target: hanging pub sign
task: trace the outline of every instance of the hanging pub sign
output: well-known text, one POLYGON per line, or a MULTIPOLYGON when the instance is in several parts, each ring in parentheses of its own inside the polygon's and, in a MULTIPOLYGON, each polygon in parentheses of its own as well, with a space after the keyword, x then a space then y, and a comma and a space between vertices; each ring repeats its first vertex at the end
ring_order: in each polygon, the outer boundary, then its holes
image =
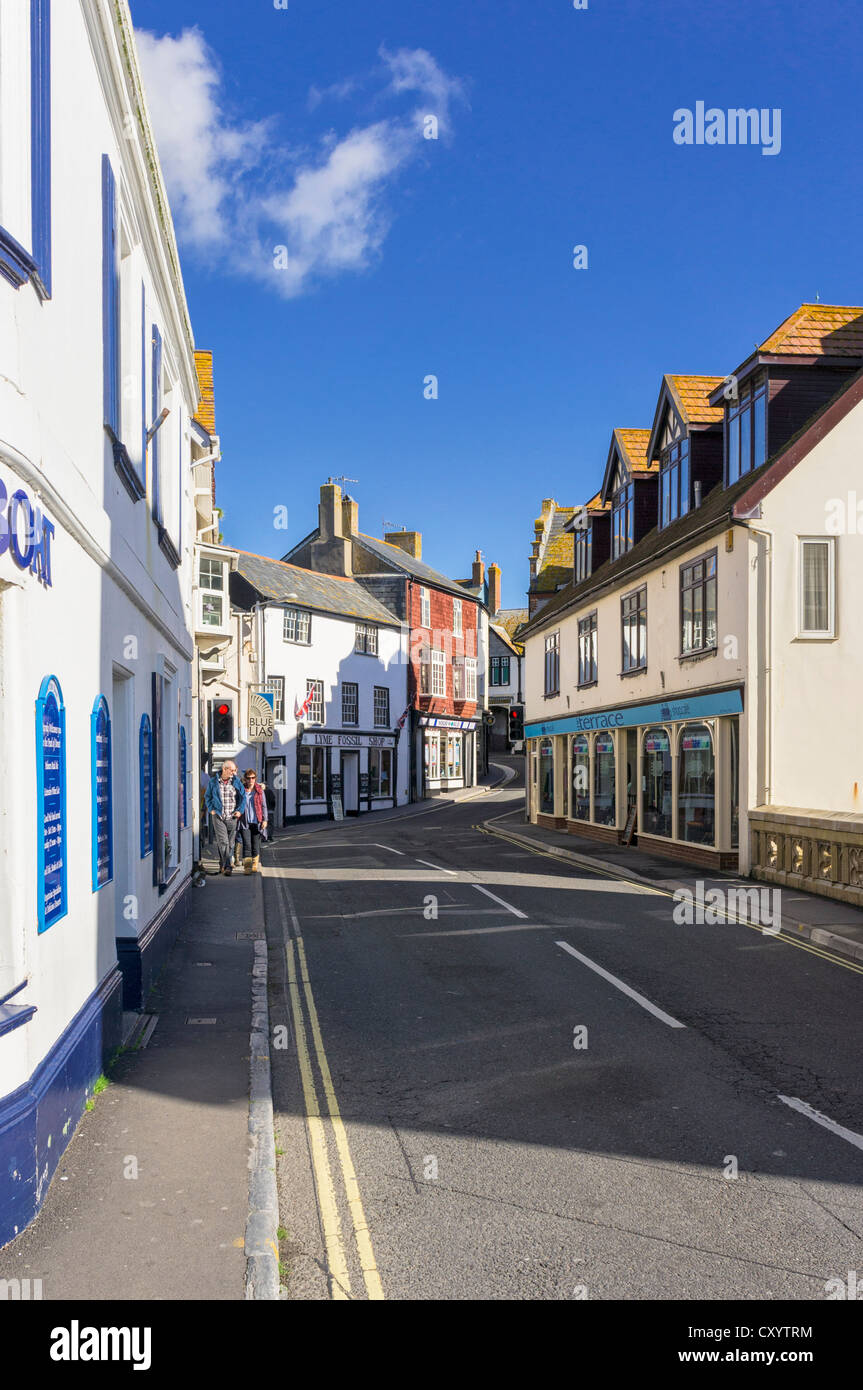
POLYGON ((37 782, 37 802, 41 842, 38 855, 38 932, 44 932, 67 914, 67 832, 66 787, 65 709, 59 684, 54 676, 43 679, 36 705, 37 782))
POLYGON ((106 697, 98 696, 91 715, 92 809, 92 887, 94 892, 113 879, 113 828, 111 724, 106 697))
POLYGON ((249 742, 269 742, 273 740, 274 734, 274 696, 273 692, 258 691, 249 693, 248 734, 249 742))

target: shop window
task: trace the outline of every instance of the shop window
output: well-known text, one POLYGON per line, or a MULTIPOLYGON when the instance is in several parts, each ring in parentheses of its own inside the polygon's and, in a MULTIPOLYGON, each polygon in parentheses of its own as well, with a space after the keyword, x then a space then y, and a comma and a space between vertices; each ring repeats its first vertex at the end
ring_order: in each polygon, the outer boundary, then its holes
POLYGON ((596 824, 612 826, 616 824, 615 781, 615 759, 614 740, 610 734, 604 733, 597 736, 594 749, 594 820, 596 824))
POLYGON ((804 637, 833 637, 835 632, 834 613, 835 608, 834 585, 834 541, 832 537, 802 538, 798 539, 798 572, 799 582, 798 605, 798 635, 804 637))
POLYGON ((729 739, 731 802, 731 815, 730 842, 732 848, 739 848, 739 723, 737 719, 730 720, 729 739))
POLYGON ((595 612, 580 620, 578 626, 579 673, 578 678, 579 686, 595 684, 598 678, 597 649, 597 613, 595 612))
POLYGON ((572 792, 571 799, 572 817, 577 820, 590 821, 590 759, 588 738, 584 735, 577 735, 572 742, 571 762, 572 768, 572 792))
POLYGON ((622 671, 626 673, 646 668, 647 662, 646 648, 647 642, 647 591, 645 586, 635 593, 625 596, 621 601, 622 643, 622 671))
POLYGON ((357 725, 359 721, 359 713, 358 684, 354 682, 342 682, 342 725, 357 725))
POLYGON ((670 739, 667 732, 662 728, 644 730, 642 746, 642 821, 644 833, 659 836, 670 837, 672 833, 672 765, 670 739))
POLYGON ((369 770, 370 790, 372 797, 392 797, 392 750, 386 749, 370 748, 369 753, 369 770))
POLYGON ((680 568, 681 598, 681 655, 686 656, 716 650, 717 641, 716 551, 680 568))
POLYGON ((427 733, 424 748, 425 767, 427 779, 437 780, 440 776, 440 741, 438 733, 427 733))
POLYGON ((704 724, 683 725, 680 735, 678 791, 678 837, 689 842, 712 845, 715 839, 715 789, 713 744, 710 729, 704 724))
POLYGON ((541 740, 539 754, 539 808, 542 813, 549 814, 554 814, 554 755, 553 742, 550 738, 541 740))
POLYGON ((326 749, 308 745, 302 745, 299 752, 298 769, 299 800, 304 801, 322 801, 326 799, 326 749))

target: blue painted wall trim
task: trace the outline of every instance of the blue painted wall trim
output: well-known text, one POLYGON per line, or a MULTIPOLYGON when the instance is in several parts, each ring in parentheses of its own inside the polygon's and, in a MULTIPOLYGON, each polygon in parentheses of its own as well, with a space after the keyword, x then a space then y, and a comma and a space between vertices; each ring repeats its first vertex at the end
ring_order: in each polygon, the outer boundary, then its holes
POLYGON ((23 1087, 0 1099, 0 1247, 10 1241, 35 1218, 46 1195, 51 1178, 83 1112, 86 1099, 108 1056, 120 1044, 122 1027, 120 971, 114 966, 87 1000, 48 1055, 23 1087))
POLYGON ((17 1005, 7 1003, 0 1005, 0 1036, 12 1031, 26 1023, 37 1011, 35 1005, 17 1005))
POLYGON ((42 682, 36 704, 37 832, 37 858, 38 932, 42 934, 68 913, 67 853, 66 714, 60 685, 55 676, 48 676, 42 682), (46 762, 52 756, 45 748, 45 724, 46 714, 50 719, 52 710, 56 710, 58 737, 57 761, 59 766, 57 777, 59 788, 56 792, 57 809, 60 814, 58 829, 60 839, 59 848, 52 850, 55 856, 59 854, 61 862, 59 872, 47 870, 45 833, 46 787, 50 793, 53 776, 49 770, 46 784, 46 762), (46 913, 46 882, 49 872, 52 879, 56 879, 60 896, 46 913))
POLYGON ((33 278, 41 298, 50 298, 52 291, 52 248, 51 241, 52 219, 51 162, 51 0, 31 0, 31 181, 33 258, 37 268, 33 278))

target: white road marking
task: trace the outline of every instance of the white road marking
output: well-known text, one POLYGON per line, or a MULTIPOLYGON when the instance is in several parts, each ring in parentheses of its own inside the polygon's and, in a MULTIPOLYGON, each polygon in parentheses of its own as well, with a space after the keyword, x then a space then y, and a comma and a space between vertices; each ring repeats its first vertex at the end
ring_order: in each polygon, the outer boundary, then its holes
POLYGON ((429 861, 425 861, 420 858, 415 861, 438 872, 442 872, 451 876, 457 876, 456 872, 431 863, 429 861))
POLYGON ((527 915, 511 905, 481 885, 473 884, 474 888, 494 901, 518 918, 526 921, 527 915))
POLYGON ((816 1110, 807 1103, 795 1098, 779 1095, 779 1099, 788 1106, 845 1140, 857 1148, 863 1150, 863 1137, 829 1118, 816 1110))
POLYGON ((686 1025, 678 1021, 654 1004, 648 999, 565 942, 557 940, 556 945, 580 961, 585 965, 631 998, 656 1017, 672 1028, 685 1028, 686 1025))
POLYGON ((378 847, 400 856, 404 857, 404 852, 398 850, 390 846, 381 844, 374 842, 368 842, 368 847, 378 847))

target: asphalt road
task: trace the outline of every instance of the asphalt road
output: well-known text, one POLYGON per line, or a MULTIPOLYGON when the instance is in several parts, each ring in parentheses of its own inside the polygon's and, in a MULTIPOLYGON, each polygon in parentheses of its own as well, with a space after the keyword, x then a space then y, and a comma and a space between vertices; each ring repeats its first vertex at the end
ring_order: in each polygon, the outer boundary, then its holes
POLYGON ((519 822, 518 784, 467 802, 393 820, 364 820, 289 839, 270 857, 265 879, 284 1265, 289 1297, 296 1299, 825 1299, 825 1282, 863 1268, 863 1121, 860 972, 739 924, 677 926, 668 894, 581 871, 487 833, 519 822), (826 1116, 830 1129, 788 1099, 826 1116))

